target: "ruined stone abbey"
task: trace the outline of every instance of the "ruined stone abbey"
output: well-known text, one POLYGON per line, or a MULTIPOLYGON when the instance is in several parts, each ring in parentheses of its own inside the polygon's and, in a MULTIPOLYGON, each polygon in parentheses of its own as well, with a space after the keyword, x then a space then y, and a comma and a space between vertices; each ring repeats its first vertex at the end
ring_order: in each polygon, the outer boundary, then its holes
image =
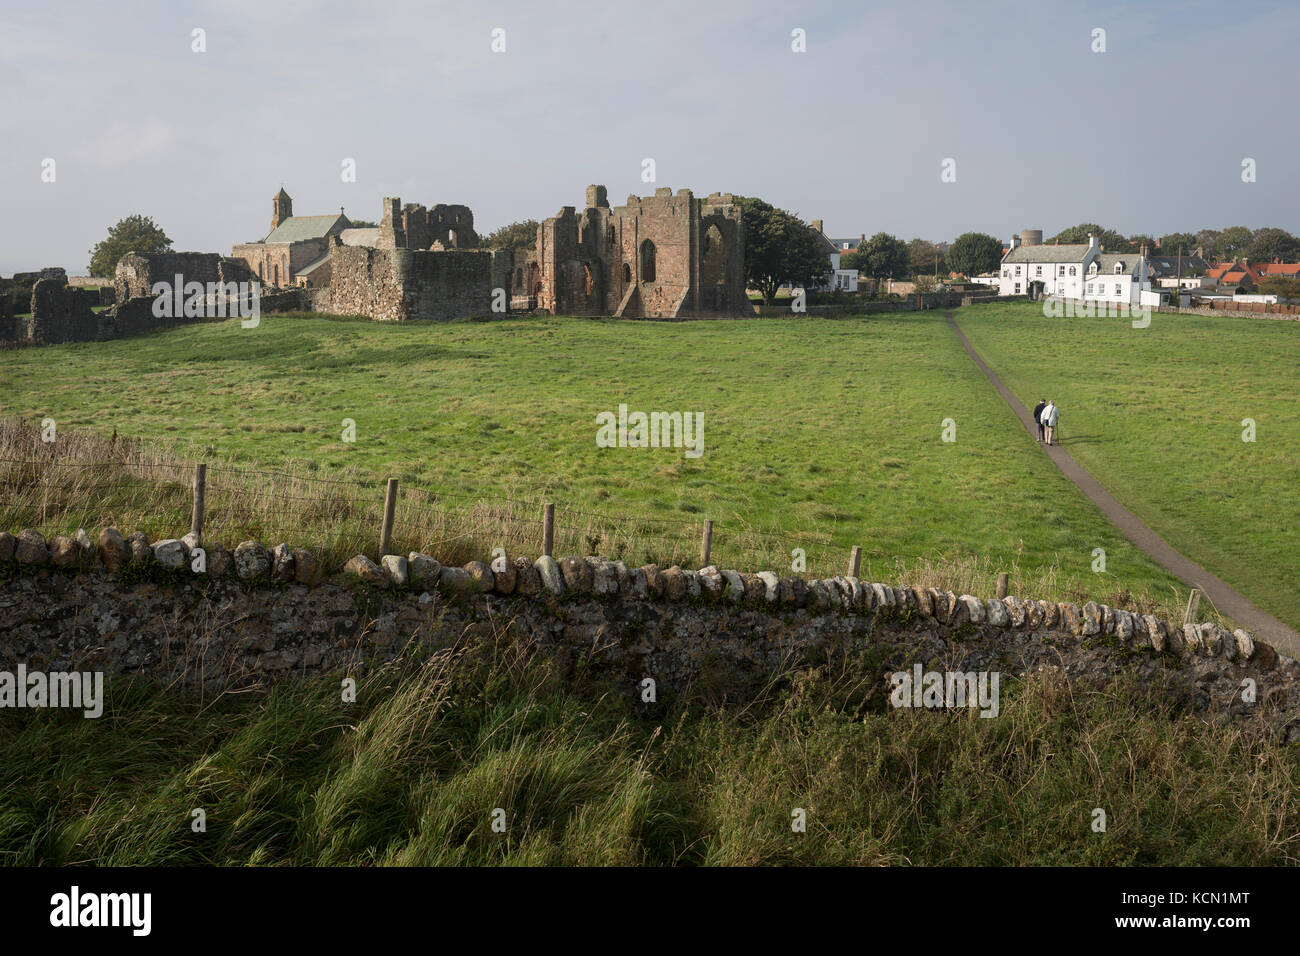
POLYGON ((518 251, 481 249, 470 208, 462 205, 403 205, 398 198, 383 199, 382 220, 378 228, 354 228, 344 215, 293 217, 291 199, 283 189, 273 198, 272 230, 262 242, 235 245, 231 257, 245 261, 251 273, 270 286, 311 288, 311 307, 331 313, 363 315, 382 321, 441 319, 515 311, 655 318, 750 315, 753 311, 745 291, 743 226, 740 207, 728 193, 696 199, 690 190, 657 189, 654 196, 629 196, 625 206, 610 207, 604 185, 588 186, 583 211, 567 205, 540 225, 533 248, 518 251))

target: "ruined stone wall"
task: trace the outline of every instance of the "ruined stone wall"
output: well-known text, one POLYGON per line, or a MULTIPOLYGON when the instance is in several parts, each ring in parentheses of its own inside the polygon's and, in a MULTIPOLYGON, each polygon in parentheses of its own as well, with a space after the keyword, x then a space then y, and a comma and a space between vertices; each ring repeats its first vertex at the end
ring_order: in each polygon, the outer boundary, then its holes
POLYGON ((178 274, 182 276, 184 283, 197 282, 205 285, 210 282, 246 281, 256 277, 242 259, 224 257, 216 253, 183 252, 179 253, 129 253, 119 261, 114 278, 115 301, 122 302, 135 297, 151 297, 154 283, 165 282, 170 286, 174 285, 178 274))
POLYGON ((400 198, 384 198, 382 205, 382 214, 376 248, 394 249, 429 250, 436 242, 441 249, 474 249, 479 247, 479 238, 474 229, 472 212, 467 205, 437 204, 430 209, 418 204, 401 204, 400 198))
POLYGON ((33 345, 96 340, 102 337, 100 317, 92 309, 99 304, 98 290, 69 288, 60 279, 40 279, 33 287, 30 317, 27 321, 24 338, 33 345))
POLYGON ((337 242, 331 246, 331 275, 329 309, 332 314, 363 315, 382 321, 441 320, 491 313, 494 256, 486 251, 450 250, 439 252, 345 246, 337 242))
POLYGON ((524 558, 446 568, 427 555, 385 556, 380 566, 359 555, 337 575, 303 549, 243 542, 232 552, 205 540, 206 571, 193 573, 191 543, 173 538, 157 542, 105 528, 94 541, 86 533, 46 540, 34 531, 0 535, 0 565, 12 569, 0 593, 0 611, 10 623, 0 649, 0 669, 41 659, 51 669, 94 668, 218 686, 249 684, 271 677, 354 665, 364 657, 392 658, 410 642, 438 647, 493 640, 500 628, 510 628, 525 644, 572 666, 586 660, 623 683, 629 695, 649 676, 664 694, 703 684, 734 700, 797 670, 842 657, 868 655, 887 674, 911 669, 997 672, 1007 677, 1051 671, 1090 689, 1106 690, 1120 674, 1134 677, 1209 721, 1265 721, 1288 739, 1300 739, 1300 664, 1247 634, 1208 623, 1184 626, 1102 605, 995 599, 839 577, 819 581, 717 569, 633 568, 600 557, 524 558), (1257 683, 1255 700, 1245 702, 1239 692, 1246 677, 1257 683), (132 564, 132 585, 112 576, 132 564))
POLYGON ((380 321, 401 321, 407 318, 403 294, 403 277, 395 248, 345 246, 340 243, 331 243, 331 272, 329 313, 344 315, 361 315, 380 321))
POLYGON ((743 223, 740 208, 730 195, 713 193, 705 200, 696 200, 690 190, 658 189, 653 197, 629 196, 627 205, 610 209, 603 186, 590 186, 587 191, 587 207, 580 215, 570 206, 542 224, 536 251, 541 273, 536 307, 558 314, 592 314, 663 318, 752 315, 752 307, 745 292, 743 223))
POLYGON ((8 295, 0 295, 0 342, 12 342, 20 339, 19 323, 15 320, 12 302, 8 295))

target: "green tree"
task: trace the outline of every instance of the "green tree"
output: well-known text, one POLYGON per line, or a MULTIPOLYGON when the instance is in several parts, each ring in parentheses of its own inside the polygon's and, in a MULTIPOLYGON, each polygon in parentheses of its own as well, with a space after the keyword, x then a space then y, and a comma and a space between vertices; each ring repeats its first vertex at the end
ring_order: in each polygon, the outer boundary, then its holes
POLYGON ((350 227, 353 228, 377 228, 379 224, 373 221, 359 220, 354 220, 349 217, 350 227))
POLYGON ((1215 258, 1226 261, 1233 261, 1244 255, 1254 239, 1253 231, 1246 226, 1234 226, 1215 233, 1214 254, 1215 258))
POLYGON ((914 276, 914 292, 922 294, 928 294, 934 291, 936 283, 933 274, 921 273, 914 276))
POLYGON ((820 284, 831 270, 829 253, 824 244, 808 224, 792 214, 754 197, 735 197, 742 210, 745 245, 745 265, 747 285, 762 292, 766 304, 774 303, 776 290, 784 285, 806 288, 820 284))
POLYGON ((908 274, 909 260, 907 243, 890 234, 881 232, 872 236, 866 243, 861 259, 863 272, 873 279, 877 287, 881 280, 901 277, 908 274))
POLYGON ((908 268, 911 275, 915 276, 923 274, 933 275, 946 273, 946 267, 945 257, 939 245, 924 239, 914 238, 907 243, 908 255, 908 268))
POLYGON ((107 238, 94 246, 90 252, 89 275, 105 278, 112 278, 119 260, 129 253, 157 253, 170 251, 172 242, 150 217, 137 214, 123 219, 109 229, 107 238))
POLYGON ((1000 240, 988 234, 970 232, 963 234, 956 239, 948 249, 947 258, 950 268, 962 275, 970 277, 997 270, 1002 260, 1002 244, 1000 240))
POLYGON ((1088 244, 1090 234, 1099 236, 1099 242, 1104 249, 1112 251, 1128 251, 1127 240, 1123 234, 1105 228, 1095 223, 1082 223, 1062 231, 1048 241, 1053 243, 1058 242, 1062 244, 1088 244))
POLYGON ((1286 262, 1294 262, 1300 255, 1300 240, 1285 230, 1274 227, 1263 227, 1254 232, 1252 241, 1243 254, 1252 262, 1266 263, 1279 259, 1286 262))
POLYGON ((502 226, 487 235, 482 243, 484 247, 490 249, 511 250, 517 253, 521 250, 530 250, 535 248, 537 240, 538 220, 528 219, 502 226))
POLYGON ((1199 245, 1196 234, 1184 232, 1175 232, 1166 234, 1160 238, 1160 254, 1166 256, 1177 256, 1180 250, 1184 256, 1191 255, 1199 245))

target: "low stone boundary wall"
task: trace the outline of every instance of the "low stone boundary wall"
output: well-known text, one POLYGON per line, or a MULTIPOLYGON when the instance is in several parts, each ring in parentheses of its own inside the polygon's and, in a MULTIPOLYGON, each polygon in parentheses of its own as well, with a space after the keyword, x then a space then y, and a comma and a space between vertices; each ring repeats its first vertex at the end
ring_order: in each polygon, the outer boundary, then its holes
POLYGON ((306 674, 393 657, 412 641, 441 646, 494 637, 507 628, 563 662, 594 661, 631 692, 648 676, 667 692, 705 685, 726 697, 744 696, 795 666, 814 666, 836 656, 868 654, 895 672, 914 665, 1029 675, 1047 669, 1090 684, 1106 685, 1125 672, 1216 720, 1266 720, 1288 739, 1300 739, 1300 695, 1288 689, 1300 680, 1300 665, 1240 629, 1232 633, 1212 623, 1184 626, 1091 602, 1082 605, 1015 598, 992 599, 842 577, 814 580, 724 569, 636 567, 598 557, 514 558, 450 568, 425 554, 385 555, 378 564, 359 554, 332 577, 307 550, 245 542, 230 551, 215 545, 204 550, 205 572, 193 573, 196 541, 120 534, 110 527, 92 540, 85 531, 47 541, 33 530, 0 535, 0 615, 6 623, 0 643, 0 668, 44 666, 144 673, 186 685, 247 686, 295 673, 306 674), (1246 703, 1240 693, 1246 679, 1256 682, 1258 698, 1246 703))

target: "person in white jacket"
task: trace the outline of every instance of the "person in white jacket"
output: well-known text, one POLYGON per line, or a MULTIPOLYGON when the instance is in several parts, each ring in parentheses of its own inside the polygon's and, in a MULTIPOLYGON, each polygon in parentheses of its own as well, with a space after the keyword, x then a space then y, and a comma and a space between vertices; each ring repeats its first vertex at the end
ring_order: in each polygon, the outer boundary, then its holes
POLYGON ((1055 404, 1054 400, 1050 400, 1044 409, 1040 419, 1045 428, 1046 444, 1050 445, 1057 444, 1054 440, 1056 427, 1059 421, 1060 414, 1059 409, 1055 404))

